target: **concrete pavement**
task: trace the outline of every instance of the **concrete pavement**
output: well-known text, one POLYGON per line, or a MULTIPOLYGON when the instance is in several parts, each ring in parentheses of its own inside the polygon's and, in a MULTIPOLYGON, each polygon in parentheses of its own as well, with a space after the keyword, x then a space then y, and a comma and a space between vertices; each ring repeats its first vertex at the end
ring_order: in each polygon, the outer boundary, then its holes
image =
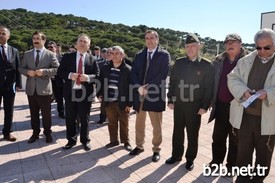
MULTIPOLYGON (((0 182, 18 183, 37 182, 71 182, 76 183, 80 182, 111 183, 129 182, 150 183, 160 182, 165 183, 172 183, 176 182, 189 183, 208 183, 212 182, 229 183, 236 179, 233 177, 203 176, 203 165, 209 163, 211 159, 211 148, 213 123, 207 124, 208 114, 203 116, 199 140, 199 150, 198 155, 195 161, 195 167, 193 171, 189 172, 185 169, 185 159, 178 163, 171 165, 166 165, 164 161, 171 156, 171 151, 173 120, 173 112, 168 109, 164 112, 163 125, 163 142, 161 146, 161 158, 159 162, 155 163, 151 162, 152 152, 152 128, 149 119, 146 124, 146 134, 145 151, 136 157, 129 156, 129 152, 123 148, 123 144, 110 149, 104 147, 109 141, 109 137, 107 124, 99 125, 95 123, 99 118, 99 103, 93 103, 90 121, 90 134, 92 150, 88 152, 84 151, 79 140, 76 146, 69 150, 63 150, 62 147, 67 143, 65 127, 65 121, 59 118, 56 109, 56 103, 52 103, 53 134, 54 142, 50 144, 46 144, 44 135, 41 132, 39 140, 32 144, 28 144, 27 141, 32 133, 30 122, 30 115, 28 105, 27 98, 24 92, 19 92, 16 97, 14 117, 14 131, 12 134, 17 137, 17 142, 11 142, 3 141, 1 131, 0 150, 0 182)), ((131 144, 135 148, 135 114, 131 113, 129 125, 129 129, 131 144)), ((270 183, 275 182, 275 155, 273 155, 272 167, 269 175, 265 182, 270 183)), ((0 111, 0 129, 3 129, 3 110, 0 111)))

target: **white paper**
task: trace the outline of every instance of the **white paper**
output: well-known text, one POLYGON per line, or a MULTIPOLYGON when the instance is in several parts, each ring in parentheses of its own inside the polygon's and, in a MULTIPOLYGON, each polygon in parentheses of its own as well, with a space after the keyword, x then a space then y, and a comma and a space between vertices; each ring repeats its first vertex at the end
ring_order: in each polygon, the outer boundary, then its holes
POLYGON ((246 108, 252 103, 254 102, 252 101, 254 101, 260 96, 262 95, 260 93, 256 93, 252 95, 246 100, 246 101, 242 103, 243 107, 246 108))

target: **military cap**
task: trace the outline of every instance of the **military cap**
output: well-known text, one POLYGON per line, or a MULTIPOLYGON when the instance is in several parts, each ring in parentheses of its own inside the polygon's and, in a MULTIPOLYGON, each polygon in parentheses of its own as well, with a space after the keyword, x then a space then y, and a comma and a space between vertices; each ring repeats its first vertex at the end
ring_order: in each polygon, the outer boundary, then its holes
POLYGON ((189 33, 186 37, 185 44, 196 43, 200 43, 200 42, 198 38, 195 34, 189 33))
POLYGON ((104 48, 100 51, 102 51, 102 53, 106 53, 108 49, 106 48, 104 48))
POLYGON ((226 42, 232 40, 232 41, 236 40, 242 42, 242 40, 239 34, 235 33, 231 33, 233 34, 228 34, 225 39, 224 42, 226 42))

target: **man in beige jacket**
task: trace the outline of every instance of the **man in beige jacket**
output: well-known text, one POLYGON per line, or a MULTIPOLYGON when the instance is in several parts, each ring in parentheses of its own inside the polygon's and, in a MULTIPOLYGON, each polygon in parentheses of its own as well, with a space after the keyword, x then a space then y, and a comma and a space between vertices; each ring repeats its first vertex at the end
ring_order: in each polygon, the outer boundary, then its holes
POLYGON ((254 39, 256 50, 239 60, 239 61, 233 71, 228 76, 228 86, 230 91, 234 97, 234 99, 231 103, 230 112, 230 122, 234 128, 238 129, 238 135, 239 135, 237 163, 238 167, 247 170, 247 175, 242 174, 238 171, 236 183, 258 182, 262 182, 269 172, 274 147, 275 137, 275 66, 274 60, 275 52, 275 32, 270 29, 262 29, 256 33, 254 39), (252 162, 254 148, 256 152, 256 159, 255 163, 252 162), (253 102, 253 96, 255 99, 253 102))

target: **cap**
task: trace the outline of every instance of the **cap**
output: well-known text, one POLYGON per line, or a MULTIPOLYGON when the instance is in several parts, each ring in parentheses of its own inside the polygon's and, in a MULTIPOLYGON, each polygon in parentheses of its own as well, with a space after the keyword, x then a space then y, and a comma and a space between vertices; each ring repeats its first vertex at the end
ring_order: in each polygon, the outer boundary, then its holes
POLYGON ((185 44, 196 43, 200 43, 199 39, 198 38, 195 34, 189 33, 188 34, 186 37, 185 44))
POLYGON ((228 34, 225 39, 224 42, 226 42, 230 40, 236 40, 242 42, 242 40, 239 34, 235 33, 231 33, 233 34, 228 34))
POLYGON ((100 51, 102 51, 102 53, 106 53, 108 49, 106 48, 104 48, 100 51))

